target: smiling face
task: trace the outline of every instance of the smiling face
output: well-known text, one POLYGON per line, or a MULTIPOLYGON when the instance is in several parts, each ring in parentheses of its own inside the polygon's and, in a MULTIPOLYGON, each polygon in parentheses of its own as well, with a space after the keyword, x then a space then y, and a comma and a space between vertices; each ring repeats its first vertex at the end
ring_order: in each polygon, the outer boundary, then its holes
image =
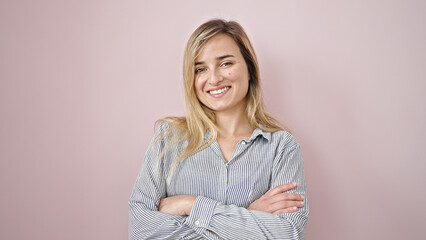
POLYGON ((248 91, 250 78, 247 66, 238 46, 232 38, 224 34, 218 34, 207 41, 195 60, 195 89, 198 100, 206 106, 215 112, 232 111, 244 111, 246 104, 246 96, 248 91))

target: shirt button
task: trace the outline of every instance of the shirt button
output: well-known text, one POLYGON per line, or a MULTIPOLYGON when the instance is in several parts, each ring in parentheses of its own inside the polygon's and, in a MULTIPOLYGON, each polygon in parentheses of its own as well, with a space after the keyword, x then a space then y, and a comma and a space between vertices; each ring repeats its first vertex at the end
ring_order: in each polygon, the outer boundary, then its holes
POLYGON ((241 144, 244 145, 247 143, 244 141, 242 141, 241 144))
POLYGON ((196 227, 197 226, 201 225, 200 224, 200 223, 197 219, 195 222, 196 227))

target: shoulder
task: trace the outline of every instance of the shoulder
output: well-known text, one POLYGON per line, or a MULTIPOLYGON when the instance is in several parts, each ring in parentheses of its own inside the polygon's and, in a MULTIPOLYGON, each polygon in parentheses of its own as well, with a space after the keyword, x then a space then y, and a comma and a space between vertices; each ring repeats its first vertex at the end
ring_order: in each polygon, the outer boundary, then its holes
POLYGON ((174 135, 178 134, 183 135, 181 134, 186 134, 188 130, 186 117, 165 117, 167 118, 160 119, 155 122, 155 125, 157 129, 156 133, 167 132, 170 134, 174 134, 174 135))
POLYGON ((170 123, 167 121, 163 120, 159 120, 155 122, 155 134, 156 136, 163 133, 167 131, 172 127, 170 123))
POLYGON ((157 143, 158 142, 167 142, 167 132, 171 131, 170 130, 170 125, 168 122, 162 121, 157 121, 155 124, 155 131, 153 139, 153 142, 157 143))
POLYGON ((272 145, 275 146, 280 149, 287 149, 291 148, 292 149, 301 147, 300 146, 298 142, 294 135, 293 135, 289 132, 285 130, 277 130, 279 131, 271 132, 271 140, 270 140, 272 145))
POLYGON ((154 136, 152 140, 152 143, 155 149, 161 150, 165 149, 170 150, 168 151, 173 150, 178 147, 180 150, 185 143, 185 141, 182 141, 182 137, 184 134, 183 130, 178 126, 172 122, 171 122, 166 119, 167 120, 160 120, 156 122, 156 128, 154 136))
POLYGON ((288 162, 297 163, 302 162, 302 153, 301 148, 297 140, 294 135, 287 131, 283 130, 279 130, 271 133, 271 147, 275 154, 274 162, 275 166, 279 166, 282 164, 287 164, 288 162))
POLYGON ((164 119, 163 119, 156 121, 155 126, 155 137, 164 138, 177 137, 175 136, 180 135, 185 132, 184 131, 180 126, 181 123, 177 123, 176 121, 171 120, 168 118, 164 119))

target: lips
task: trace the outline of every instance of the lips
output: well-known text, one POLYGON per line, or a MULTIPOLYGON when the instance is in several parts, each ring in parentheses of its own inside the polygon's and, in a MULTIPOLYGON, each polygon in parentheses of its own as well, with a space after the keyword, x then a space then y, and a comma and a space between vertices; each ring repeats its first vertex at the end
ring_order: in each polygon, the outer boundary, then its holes
POLYGON ((225 92, 229 89, 231 88, 228 86, 225 87, 213 90, 208 91, 209 93, 213 95, 217 95, 225 92))

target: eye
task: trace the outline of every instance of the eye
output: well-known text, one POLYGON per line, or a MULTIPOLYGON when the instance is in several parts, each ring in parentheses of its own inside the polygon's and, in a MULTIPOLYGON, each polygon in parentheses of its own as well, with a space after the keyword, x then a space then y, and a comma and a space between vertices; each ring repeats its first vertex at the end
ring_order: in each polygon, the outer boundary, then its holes
POLYGON ((232 65, 232 62, 225 62, 221 64, 222 67, 226 67, 232 65))
POLYGON ((205 71, 207 69, 203 67, 199 67, 201 68, 197 68, 195 69, 195 73, 200 73, 205 71))

